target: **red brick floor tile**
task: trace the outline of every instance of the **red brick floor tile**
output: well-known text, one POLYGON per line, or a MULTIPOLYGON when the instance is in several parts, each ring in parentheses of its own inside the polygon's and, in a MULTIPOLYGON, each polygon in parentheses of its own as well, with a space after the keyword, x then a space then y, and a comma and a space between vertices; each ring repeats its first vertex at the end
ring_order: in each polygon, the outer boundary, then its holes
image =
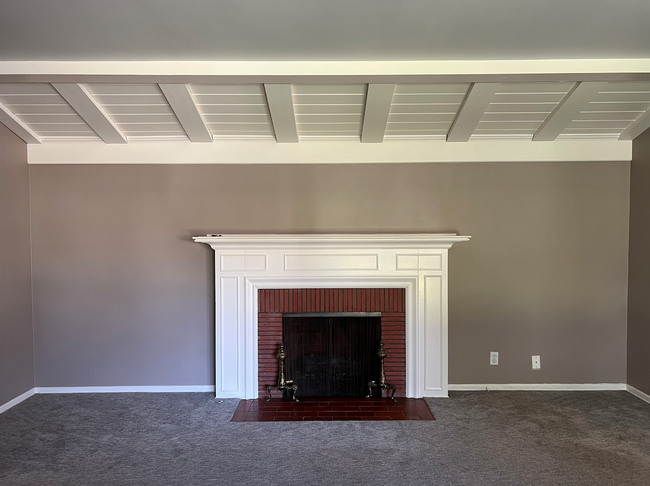
POLYGON ((320 413, 316 411, 295 411, 290 413, 290 415, 297 418, 302 417, 317 417, 320 413))
MULTIPOLYGON (((373 417, 375 416, 375 412, 371 411, 367 411, 363 412, 347 412, 347 417, 358 419, 361 419, 365 417, 373 417)), ((418 418, 416 419, 419 419, 419 415, 418 418)))
POLYGON ((388 412, 390 411, 389 407, 383 406, 363 406, 358 408, 361 411, 381 411, 388 412))
POLYGON ((318 416, 328 416, 334 418, 343 418, 347 417, 347 412, 328 411, 318 412, 318 416))
POLYGON ((404 420, 405 416, 403 412, 388 412, 390 413, 377 412, 376 414, 375 412, 375 417, 394 420, 404 420))
POLYGON ((275 421, 354 420, 435 420, 423 399, 414 399, 400 398, 397 405, 389 399, 341 398, 305 398, 298 402, 294 402, 277 398, 267 402, 263 399, 251 400, 241 400, 232 418, 233 422, 275 421))

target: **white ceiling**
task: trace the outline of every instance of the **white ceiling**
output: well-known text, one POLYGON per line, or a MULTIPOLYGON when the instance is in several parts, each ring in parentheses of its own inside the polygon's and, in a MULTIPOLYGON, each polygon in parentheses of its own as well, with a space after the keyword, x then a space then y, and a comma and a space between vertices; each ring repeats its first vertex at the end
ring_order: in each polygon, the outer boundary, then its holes
POLYGON ((61 61, 198 60, 202 61, 355 60, 437 60, 650 58, 650 2, 645 0, 356 0, 14 0, 0 1, 0 61, 61 61))
POLYGON ((103 141, 110 144, 146 141, 274 140, 278 142, 419 140, 464 141, 485 139, 542 141, 634 138, 650 125, 650 1, 550 0, 536 2, 519 0, 392 1, 384 0, 271 1, 143 0, 25 0, 0 2, 0 121, 29 143, 103 141))

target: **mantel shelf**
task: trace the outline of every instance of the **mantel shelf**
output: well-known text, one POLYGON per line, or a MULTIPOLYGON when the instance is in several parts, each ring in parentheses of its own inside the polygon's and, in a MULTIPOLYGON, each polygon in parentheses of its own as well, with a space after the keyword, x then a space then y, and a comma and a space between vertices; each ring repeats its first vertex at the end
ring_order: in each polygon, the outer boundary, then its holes
POLYGON ((214 234, 192 238, 195 242, 208 244, 214 248, 231 248, 260 247, 270 248, 298 246, 302 248, 316 247, 327 248, 337 247, 342 248, 348 247, 383 248, 448 248, 455 243, 469 240, 471 236, 460 236, 453 233, 423 233, 419 234, 249 234, 214 234))

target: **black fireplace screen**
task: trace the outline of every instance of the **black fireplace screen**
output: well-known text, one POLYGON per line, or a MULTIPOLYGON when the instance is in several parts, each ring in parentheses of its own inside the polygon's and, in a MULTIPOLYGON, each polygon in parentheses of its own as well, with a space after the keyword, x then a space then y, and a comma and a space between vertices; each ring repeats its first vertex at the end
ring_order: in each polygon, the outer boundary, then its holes
POLYGON ((295 316, 283 316, 283 338, 287 355, 286 362, 287 379, 292 379, 297 383, 300 397, 359 397, 368 395, 368 381, 379 379, 380 362, 377 353, 381 338, 381 316, 329 315, 302 315, 295 316))

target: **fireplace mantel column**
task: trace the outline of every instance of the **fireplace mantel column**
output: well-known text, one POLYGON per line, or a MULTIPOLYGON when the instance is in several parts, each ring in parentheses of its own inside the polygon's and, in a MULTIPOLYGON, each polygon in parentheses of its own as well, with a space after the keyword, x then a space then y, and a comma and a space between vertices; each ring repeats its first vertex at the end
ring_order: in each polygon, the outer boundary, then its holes
POLYGON ((209 244, 215 252, 215 374, 216 396, 220 398, 258 398, 258 321, 258 289, 325 288, 405 288, 406 340, 406 397, 447 397, 448 318, 447 313, 448 249, 456 242, 468 241, 471 237, 452 234, 364 235, 210 235, 193 238, 196 242, 209 244))

